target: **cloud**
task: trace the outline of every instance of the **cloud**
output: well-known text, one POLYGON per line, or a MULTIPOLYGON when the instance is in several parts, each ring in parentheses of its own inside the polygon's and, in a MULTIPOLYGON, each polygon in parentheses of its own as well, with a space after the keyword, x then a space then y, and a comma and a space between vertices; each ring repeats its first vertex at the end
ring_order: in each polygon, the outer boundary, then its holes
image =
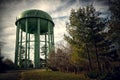
POLYGON ((63 0, 62 2, 64 2, 60 5, 62 6, 57 7, 57 8, 54 12, 53 10, 53 14, 55 12, 60 12, 64 10, 69 8, 71 6, 76 3, 74 0, 66 0, 68 1, 63 0))
POLYGON ((66 34, 66 27, 65 23, 66 25, 65 20, 66 22, 65 18, 64 21, 62 18, 63 22, 61 21, 56 21, 57 24, 54 29, 55 38, 55 42, 60 41, 58 40, 63 40, 63 36, 65 32, 66 34))

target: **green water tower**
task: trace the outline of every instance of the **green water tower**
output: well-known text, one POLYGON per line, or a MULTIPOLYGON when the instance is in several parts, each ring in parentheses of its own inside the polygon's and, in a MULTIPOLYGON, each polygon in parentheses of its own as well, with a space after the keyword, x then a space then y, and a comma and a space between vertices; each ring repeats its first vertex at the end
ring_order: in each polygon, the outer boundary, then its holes
POLYGON ((27 10, 23 12, 17 17, 17 18, 15 23, 17 27, 16 28, 16 39, 15 56, 15 63, 17 67, 19 64, 20 68, 22 65, 22 67, 27 69, 28 67, 29 69, 30 64, 29 62, 31 58, 31 55, 33 55, 34 61, 34 68, 39 68, 43 65, 42 64, 40 60, 41 53, 42 55, 43 53, 45 57, 45 61, 47 61, 47 56, 49 52, 53 49, 54 49, 54 24, 52 19, 50 15, 47 13, 43 11, 39 10, 27 10), (44 47, 44 51, 43 49, 44 47))

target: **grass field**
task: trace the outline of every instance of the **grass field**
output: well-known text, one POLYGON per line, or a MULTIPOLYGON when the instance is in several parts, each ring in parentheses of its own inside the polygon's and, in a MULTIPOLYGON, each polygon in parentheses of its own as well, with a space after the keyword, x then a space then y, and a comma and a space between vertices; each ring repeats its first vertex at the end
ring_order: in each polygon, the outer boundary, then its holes
POLYGON ((77 75, 73 73, 69 73, 57 72, 42 70, 27 70, 29 71, 16 72, 18 71, 14 72, 10 73, 11 72, 8 73, 0 74, 0 80, 90 80, 88 79, 83 75, 85 74, 77 74, 77 75))

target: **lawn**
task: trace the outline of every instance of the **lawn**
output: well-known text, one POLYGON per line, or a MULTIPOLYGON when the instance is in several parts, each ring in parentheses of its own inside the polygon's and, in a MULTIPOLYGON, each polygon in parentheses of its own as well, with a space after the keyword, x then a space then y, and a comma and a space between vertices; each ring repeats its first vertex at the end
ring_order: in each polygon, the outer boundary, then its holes
POLYGON ((20 80, 21 78, 21 74, 18 70, 17 72, 15 71, 16 72, 12 71, 14 72, 1 73, 0 74, 0 80, 20 80))
POLYGON ((22 80, 86 80, 84 74, 80 74, 78 75, 71 73, 67 73, 59 72, 55 71, 57 72, 49 71, 41 70, 43 71, 39 70, 32 70, 34 71, 30 70, 32 71, 27 71, 22 73, 21 76, 22 74, 22 80))
POLYGON ((83 75, 85 74, 81 74, 67 73, 59 72, 55 71, 57 72, 52 71, 40 70, 26 70, 28 71, 24 71, 16 73, 10 73, 12 74, 8 73, 3 74, 1 75, 0 73, 0 80, 90 80, 88 79, 83 75))

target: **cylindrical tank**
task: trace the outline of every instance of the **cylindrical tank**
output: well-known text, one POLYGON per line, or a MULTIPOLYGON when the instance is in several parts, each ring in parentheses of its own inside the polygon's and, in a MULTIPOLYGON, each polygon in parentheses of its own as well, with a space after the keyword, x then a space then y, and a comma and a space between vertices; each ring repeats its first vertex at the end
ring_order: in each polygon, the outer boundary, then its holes
POLYGON ((28 31, 27 29, 28 33, 35 34, 33 33, 37 32, 37 18, 40 18, 40 34, 42 34, 48 32, 48 26, 51 27, 55 26, 54 25, 53 21, 50 15, 47 13, 43 11, 39 10, 26 10, 28 11, 24 11, 23 14, 22 12, 20 16, 18 16, 15 24, 17 25, 18 21, 21 25, 22 24, 21 28, 24 32, 25 31, 26 21, 27 18, 28 20, 28 29, 27 27, 28 31), (48 23, 49 21, 49 25, 48 23))

